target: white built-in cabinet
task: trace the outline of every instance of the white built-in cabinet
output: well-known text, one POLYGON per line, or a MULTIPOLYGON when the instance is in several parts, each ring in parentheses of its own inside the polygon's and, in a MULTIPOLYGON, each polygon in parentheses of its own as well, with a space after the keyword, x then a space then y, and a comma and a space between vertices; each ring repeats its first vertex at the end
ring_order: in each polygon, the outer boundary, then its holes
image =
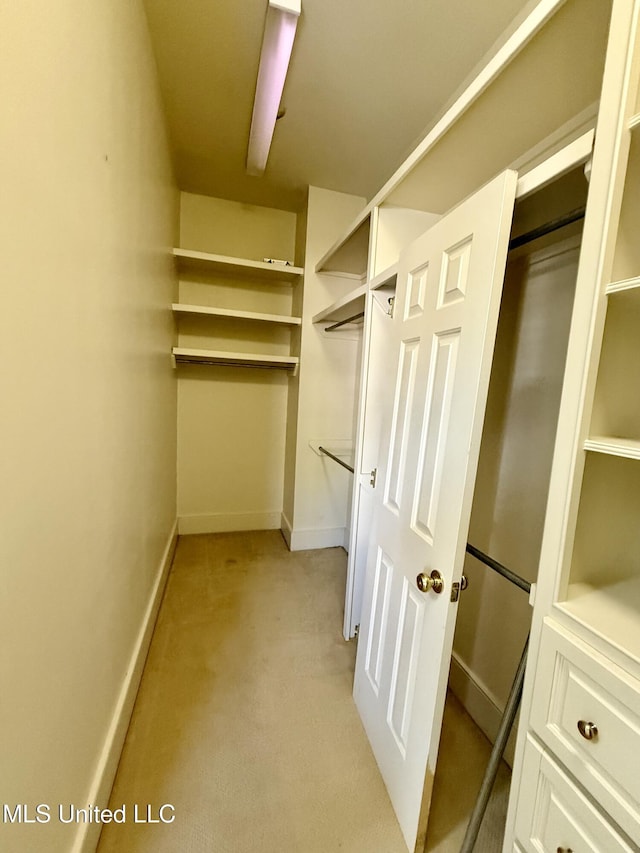
POLYGON ((314 322, 328 325, 363 309, 360 399, 354 431, 355 467, 344 633, 348 639, 357 633, 370 536, 375 510, 377 456, 393 370, 388 358, 385 331, 400 252, 435 221, 503 169, 518 170, 517 204, 574 169, 584 169, 590 180, 537 581, 534 587, 532 632, 504 849, 541 853, 640 851, 640 528, 640 61, 638 0, 540 0, 505 38, 492 58, 457 97, 403 165, 364 209, 343 238, 327 249, 315 270, 345 276, 345 296, 315 316, 314 322))
POLYGON ((585 224, 583 260, 579 275, 573 332, 570 343, 533 622, 532 642, 514 776, 507 842, 515 838, 525 851, 627 851, 640 849, 640 604, 640 276, 640 139, 638 133, 640 54, 638 34, 640 3, 615 2, 603 97, 608 99, 594 156, 590 202, 595 210, 585 224))
POLYGON ((301 326, 301 317, 277 312, 248 310, 242 306, 230 307, 227 301, 219 298, 221 294, 227 295, 236 282, 238 291, 242 290, 268 307, 270 293, 276 297, 279 291, 296 285, 303 273, 302 268, 280 264, 230 257, 175 247, 173 253, 177 264, 182 291, 208 292, 205 305, 181 300, 171 306, 179 325, 180 341, 171 351, 176 364, 201 364, 296 370, 299 362, 298 356, 291 354, 291 347, 283 354, 280 340, 276 340, 269 330, 278 327, 282 330, 301 326), (206 345, 209 335, 213 341, 229 339, 233 342, 233 349, 223 349, 206 345), (234 335, 225 335, 224 328, 231 328, 233 323, 234 335), (266 345, 261 349, 255 344, 262 340, 266 345), (243 342, 254 344, 250 347, 242 347, 243 342))

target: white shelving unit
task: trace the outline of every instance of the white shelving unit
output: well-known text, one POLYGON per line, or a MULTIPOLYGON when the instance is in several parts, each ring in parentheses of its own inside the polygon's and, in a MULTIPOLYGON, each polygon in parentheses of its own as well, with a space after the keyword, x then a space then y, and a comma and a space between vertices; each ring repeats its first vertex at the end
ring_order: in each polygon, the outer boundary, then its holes
POLYGON ((530 729, 526 739, 520 738, 516 759, 510 821, 521 840, 541 839, 540 821, 548 819, 543 810, 544 787, 531 761, 533 746, 563 769, 561 786, 568 788, 569 774, 577 779, 585 795, 585 811, 573 825, 548 817, 556 849, 640 850, 640 791, 636 769, 640 681, 640 400, 637 391, 640 380, 640 195, 640 1, 622 0, 613 4, 609 53, 603 86, 603 103, 616 103, 616 111, 601 114, 595 146, 590 194, 593 216, 587 215, 583 240, 584 269, 591 267, 578 282, 574 312, 582 320, 569 344, 563 404, 558 431, 532 629, 530 680, 525 686, 522 715, 530 729), (587 841, 596 817, 607 831, 597 843, 587 841), (618 844, 618 829, 627 834, 623 844, 618 844))
MULTIPOLYGON (((179 272, 188 277, 195 277, 196 284, 214 287, 221 284, 228 289, 230 282, 235 295, 235 279, 244 289, 256 287, 263 295, 278 291, 278 287, 295 285, 303 273, 303 268, 228 256, 175 247, 173 253, 179 272)), ((262 327, 260 338, 270 344, 273 335, 264 331, 281 327, 292 329, 301 326, 301 317, 275 313, 179 301, 171 305, 176 320, 192 324, 199 320, 211 320, 212 335, 216 327, 222 330, 222 336, 226 341, 230 328, 235 328, 235 338, 242 338, 247 329, 237 324, 248 321, 256 327, 262 327)), ((182 345, 187 342, 182 340, 172 350, 174 365, 189 364, 281 369, 296 372, 299 360, 296 356, 268 352, 236 351, 182 345)), ((197 333, 198 339, 204 335, 204 325, 197 333)), ((187 326, 180 325, 181 339, 187 326)))

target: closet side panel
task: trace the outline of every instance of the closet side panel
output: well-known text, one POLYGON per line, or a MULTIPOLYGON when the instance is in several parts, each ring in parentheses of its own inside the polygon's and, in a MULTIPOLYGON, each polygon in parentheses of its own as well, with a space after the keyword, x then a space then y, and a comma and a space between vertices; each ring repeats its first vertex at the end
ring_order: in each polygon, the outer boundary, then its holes
MULTIPOLYGON (((352 475, 327 457, 320 455, 309 446, 310 441, 331 444, 333 439, 345 444, 354 440, 358 369, 361 332, 350 327, 333 333, 325 333, 321 325, 312 323, 313 316, 358 285, 357 279, 315 273, 315 266, 326 250, 362 209, 365 199, 310 186, 308 200, 299 374, 297 381, 297 421, 295 439, 295 458, 290 443, 287 450, 287 504, 293 515, 283 520, 283 531, 292 550, 343 545, 347 534, 352 475), (294 484, 292 493, 290 476, 294 484)), ((295 438, 290 430, 289 442, 295 438)))

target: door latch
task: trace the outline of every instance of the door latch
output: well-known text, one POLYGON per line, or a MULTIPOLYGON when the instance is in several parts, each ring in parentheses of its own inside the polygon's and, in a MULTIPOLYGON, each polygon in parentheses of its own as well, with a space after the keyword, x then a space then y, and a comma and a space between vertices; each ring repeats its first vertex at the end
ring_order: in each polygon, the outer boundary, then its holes
POLYGON ((450 598, 451 602, 458 602, 460 592, 465 590, 468 586, 468 581, 466 576, 462 575, 460 582, 454 582, 452 586, 450 598))

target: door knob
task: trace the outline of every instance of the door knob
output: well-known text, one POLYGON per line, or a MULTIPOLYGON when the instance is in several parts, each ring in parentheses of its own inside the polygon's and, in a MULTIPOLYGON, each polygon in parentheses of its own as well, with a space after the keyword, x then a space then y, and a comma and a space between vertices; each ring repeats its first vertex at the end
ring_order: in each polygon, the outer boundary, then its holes
POLYGON ((433 570, 428 576, 425 572, 422 572, 417 576, 416 581, 418 588, 421 592, 427 592, 432 591, 437 594, 440 594, 444 588, 444 582, 441 575, 437 570, 433 570))
POLYGON ((588 722, 583 720, 579 720, 577 724, 578 729, 582 737, 588 740, 592 740, 597 737, 598 733, 598 728, 596 724, 592 722, 588 722))

